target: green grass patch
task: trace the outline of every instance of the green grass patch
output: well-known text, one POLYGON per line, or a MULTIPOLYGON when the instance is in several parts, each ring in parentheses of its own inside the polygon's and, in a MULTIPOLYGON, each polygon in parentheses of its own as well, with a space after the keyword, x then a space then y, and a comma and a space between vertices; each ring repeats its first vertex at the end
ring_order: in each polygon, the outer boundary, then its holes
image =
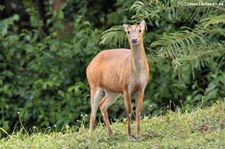
MULTIPOLYGON (((184 113, 168 111, 166 115, 154 117, 153 118, 145 117, 142 119, 141 128, 141 137, 138 141, 136 138, 129 140, 127 137, 127 124, 126 120, 119 122, 112 123, 112 128, 114 133, 114 137, 108 137, 107 130, 104 124, 100 123, 96 126, 92 136, 90 138, 88 134, 88 129, 82 126, 79 128, 65 127, 59 132, 46 131, 42 132, 34 129, 33 132, 28 134, 26 131, 15 132, 0 140, 0 148, 64 148, 225 148, 225 143, 224 139, 225 133, 225 103, 220 103, 212 106, 212 107, 205 109, 200 108, 190 113, 184 113)), ((135 122, 132 123, 132 131, 135 135, 135 122)))

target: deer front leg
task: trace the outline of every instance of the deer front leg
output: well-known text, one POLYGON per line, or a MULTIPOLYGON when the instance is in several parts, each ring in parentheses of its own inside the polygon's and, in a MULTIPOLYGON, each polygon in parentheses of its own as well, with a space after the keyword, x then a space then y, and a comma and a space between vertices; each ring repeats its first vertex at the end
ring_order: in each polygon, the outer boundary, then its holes
POLYGON ((132 138, 131 131, 131 124, 132 110, 131 95, 127 92, 129 91, 124 91, 124 101, 126 109, 127 116, 128 128, 128 138, 131 139, 132 138))
POLYGON ((136 125, 137 123, 136 130, 136 137, 139 138, 140 136, 140 118, 142 107, 143 102, 144 92, 140 92, 137 96, 136 103, 136 125))

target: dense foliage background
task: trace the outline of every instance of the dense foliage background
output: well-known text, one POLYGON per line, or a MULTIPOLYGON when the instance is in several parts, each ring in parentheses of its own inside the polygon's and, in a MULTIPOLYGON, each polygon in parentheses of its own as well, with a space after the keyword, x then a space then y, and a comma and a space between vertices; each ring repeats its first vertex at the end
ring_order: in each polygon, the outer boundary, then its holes
MULTIPOLYGON (((151 80, 146 90, 143 108, 143 115, 160 114, 166 109, 179 110, 191 110, 197 106, 207 106, 219 100, 223 100, 225 96, 225 51, 225 43, 224 38, 225 34, 225 2, 217 1, 215 6, 201 5, 189 5, 188 1, 178 1, 116 0, 109 1, 103 0, 91 0, 87 1, 73 0, 35 0, 31 1, 25 0, 0 0, 0 7, 0 96, 0 126, 9 132, 21 126, 20 121, 27 128, 35 126, 42 127, 54 126, 60 128, 66 125, 77 125, 84 114, 90 114, 89 96, 90 96, 85 74, 86 67, 93 57, 100 51, 107 48, 128 47, 121 25, 125 23, 133 23, 145 19, 147 24, 147 31, 145 35, 145 46, 150 65, 151 80)), ((125 116, 123 101, 121 97, 112 107, 110 111, 111 121, 125 116)), ((88 122, 88 117, 84 119, 88 122)))

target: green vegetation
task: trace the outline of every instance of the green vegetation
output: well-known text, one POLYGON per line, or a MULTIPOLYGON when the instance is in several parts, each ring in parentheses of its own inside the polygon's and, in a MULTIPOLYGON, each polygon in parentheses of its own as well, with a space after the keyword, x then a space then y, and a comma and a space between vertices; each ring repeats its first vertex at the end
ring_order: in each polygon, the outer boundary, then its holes
MULTIPOLYGON (((143 18, 146 22, 146 32, 144 36, 144 43, 150 66, 151 79, 146 89, 142 114, 147 116, 165 114, 167 110, 177 111, 184 109, 190 112, 199 107, 208 107, 218 101, 222 101, 225 96, 225 26, 225 4, 219 0, 202 0, 202 2, 213 3, 219 3, 215 6, 205 5, 187 5, 196 2, 195 0, 128 0, 113 0, 109 1, 95 0, 82 1, 78 0, 37 0, 33 1, 23 0, 2 0, 0 6, 0 128, 10 134, 19 129, 22 123, 24 128, 22 131, 37 127, 41 129, 49 127, 55 132, 42 134, 35 131, 30 137, 20 133, 11 135, 11 139, 21 137, 21 142, 33 137, 39 136, 45 138, 54 139, 50 136, 63 137, 64 129, 67 125, 76 127, 80 125, 81 115, 88 115, 83 121, 84 128, 88 126, 90 107, 89 101, 90 95, 85 73, 86 66, 97 53, 104 49, 122 47, 128 48, 127 40, 122 29, 122 23, 139 23, 143 18)), ((125 118, 124 104, 121 98, 109 109, 110 117, 118 131, 115 138, 99 137, 100 143, 104 144, 104 139, 113 141, 122 136, 122 140, 126 140, 125 131, 119 131, 119 126, 125 129, 125 125, 117 122, 125 118)), ((77 135, 80 139, 84 146, 94 141, 87 142, 81 139, 87 137, 87 132, 83 128, 69 129, 68 138, 85 131, 83 135, 77 135)), ((154 134, 160 130, 154 130, 149 138, 159 139, 161 134, 154 134)), ((7 137, 8 142, 10 137, 0 130, 0 138, 7 137)), ((211 134, 211 124, 207 133, 192 132, 201 135, 211 134)), ((149 139, 145 133, 151 131, 143 129, 143 138, 149 139)), ((154 123, 155 117, 148 124, 154 123)), ((173 141, 177 142, 173 137, 169 137, 173 141)), ((176 115, 181 118, 186 115, 176 115)), ((138 140, 130 143, 139 143, 138 140)), ((96 131, 101 130, 101 125, 96 131)), ((144 123, 149 121, 144 119, 144 123)), ((100 112, 98 116, 100 120, 100 112)))
MULTIPOLYGON (((36 128, 33 128, 29 133, 22 129, 20 132, 15 132, 0 141, 0 148, 224 148, 225 146, 224 138, 225 132, 225 103, 218 103, 207 109, 203 109, 197 108, 194 112, 186 113, 168 111, 165 115, 153 117, 152 118, 146 117, 142 118, 141 131, 141 138, 138 140, 134 138, 130 140, 128 140, 126 132, 127 128, 127 123, 125 119, 123 122, 116 122, 111 125, 114 131, 114 137, 108 137, 106 128, 100 122, 96 128, 92 137, 88 137, 88 130, 83 127, 85 123, 81 123, 81 126, 76 128, 65 127, 59 132, 54 132, 54 128, 47 128, 42 132, 36 128)), ((133 133, 135 130, 135 123, 133 123, 133 133)))

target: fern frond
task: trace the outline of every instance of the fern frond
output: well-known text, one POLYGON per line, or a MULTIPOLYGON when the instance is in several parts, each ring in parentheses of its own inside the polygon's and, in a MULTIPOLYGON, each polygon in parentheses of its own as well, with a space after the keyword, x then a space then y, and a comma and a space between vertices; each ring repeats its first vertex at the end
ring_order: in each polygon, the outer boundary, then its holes
POLYGON ((174 32, 174 33, 165 34, 158 40, 152 43, 151 46, 152 47, 160 46, 161 48, 161 50, 159 52, 159 56, 167 58, 174 59, 180 55, 188 55, 192 54, 193 49, 189 47, 191 47, 198 43, 205 44, 206 40, 207 37, 210 36, 209 38, 213 38, 211 37, 215 35, 220 35, 225 37, 225 29, 218 27, 209 27, 205 28, 200 26, 195 27, 197 28, 192 29, 186 28, 188 30, 174 32))
POLYGON ((184 5, 188 2, 183 2, 179 0, 160 1, 150 0, 152 1, 143 0, 139 0, 134 3, 130 9, 136 12, 136 14, 131 18, 137 21, 139 21, 142 19, 148 19, 150 22, 155 19, 163 18, 168 20, 174 22, 181 19, 185 22, 187 21, 189 22, 193 22, 194 20, 199 21, 200 17, 201 18, 207 17, 210 14, 215 14, 219 11, 218 7, 208 6, 193 6, 191 7, 187 5, 184 5))
MULTIPOLYGON (((225 42, 221 43, 205 44, 196 45, 192 47, 191 48, 192 53, 184 56, 184 55, 179 56, 172 60, 172 63, 175 69, 175 70, 182 69, 183 64, 184 65, 188 65, 193 68, 199 68, 202 66, 203 66, 207 65, 210 61, 212 59, 215 57, 221 57, 225 56, 225 42)), ((181 51, 187 51, 187 49, 185 49, 181 51)))
MULTIPOLYGON (((161 13, 167 11, 165 12, 170 12, 175 13, 174 8, 175 5, 170 7, 166 7, 170 4, 168 3, 170 2, 164 3, 158 1, 150 0, 152 1, 144 0, 139 0, 141 1, 137 1, 131 6, 130 10, 134 11, 137 13, 131 18, 137 21, 143 20, 144 19, 148 19, 150 22, 150 19, 154 19, 155 18, 159 19, 161 13)), ((173 14, 169 13, 170 16, 176 16, 173 14)), ((170 19, 172 18, 170 17, 169 17, 170 19)))
POLYGON ((225 24, 225 14, 220 14, 222 15, 212 15, 208 17, 201 20, 200 21, 201 25, 205 26, 203 27, 208 27, 210 25, 218 24, 222 23, 220 24, 225 24))
POLYGON ((113 27, 103 32, 101 38, 100 44, 111 45, 109 46, 114 46, 116 45, 120 47, 122 45, 127 41, 127 38, 126 37, 122 26, 113 26, 113 27))

